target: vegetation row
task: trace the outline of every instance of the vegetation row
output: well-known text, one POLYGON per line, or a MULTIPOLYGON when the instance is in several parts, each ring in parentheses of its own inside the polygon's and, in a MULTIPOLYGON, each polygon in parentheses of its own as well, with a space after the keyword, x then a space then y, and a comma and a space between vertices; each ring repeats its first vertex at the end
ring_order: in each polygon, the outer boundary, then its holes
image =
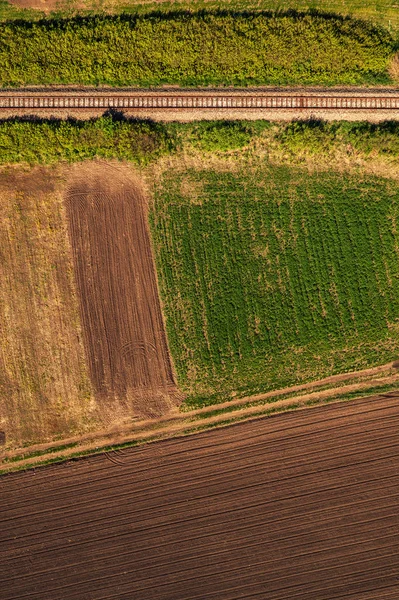
POLYGON ((26 162, 30 164, 41 163, 52 163, 62 160, 72 162, 90 159, 95 157, 124 159, 138 163, 143 163, 175 148, 173 132, 168 132, 164 125, 147 121, 126 120, 110 115, 90 121, 60 120, 11 119, 0 122, 0 160, 1 164, 26 162))
POLYGON ((165 84, 178 84, 184 86, 228 85, 241 86, 267 84, 379 84, 391 81, 387 70, 396 48, 393 38, 386 30, 361 20, 316 12, 209 12, 204 10, 196 13, 184 12, 110 16, 82 17, 67 19, 46 19, 34 22, 12 21, 0 24, 0 86, 15 86, 29 84, 76 84, 124 86, 155 86, 165 84))
POLYGON ((378 156, 388 160, 399 157, 399 121, 390 121, 374 124, 366 122, 330 122, 308 120, 285 123, 273 123, 265 121, 219 121, 188 123, 159 123, 125 118, 118 114, 110 114, 100 118, 86 121, 24 118, 14 118, 0 121, 0 164, 26 163, 33 164, 49 164, 61 160, 72 162, 95 158, 114 158, 143 164, 162 155, 173 153, 183 146, 202 153, 224 153, 249 148, 263 139, 271 146, 280 148, 286 155, 290 154, 298 159, 301 153, 309 155, 329 154, 338 148, 365 156, 378 156))

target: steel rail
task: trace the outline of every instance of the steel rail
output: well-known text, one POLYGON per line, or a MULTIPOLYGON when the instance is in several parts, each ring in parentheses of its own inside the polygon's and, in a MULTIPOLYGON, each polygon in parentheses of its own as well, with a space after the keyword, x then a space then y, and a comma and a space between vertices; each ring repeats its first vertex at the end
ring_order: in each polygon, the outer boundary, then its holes
POLYGON ((299 110, 306 109, 333 110, 341 109, 348 110, 399 110, 399 96, 356 96, 334 95, 274 95, 258 93, 254 94, 220 94, 215 95, 188 93, 188 95, 159 93, 149 94, 120 95, 114 94, 101 95, 89 94, 74 95, 62 94, 52 95, 48 94, 44 95, 33 94, 27 95, 0 94, 0 109, 93 109, 143 109, 168 110, 193 109, 197 110, 206 109, 218 109, 227 110, 236 109, 299 110))

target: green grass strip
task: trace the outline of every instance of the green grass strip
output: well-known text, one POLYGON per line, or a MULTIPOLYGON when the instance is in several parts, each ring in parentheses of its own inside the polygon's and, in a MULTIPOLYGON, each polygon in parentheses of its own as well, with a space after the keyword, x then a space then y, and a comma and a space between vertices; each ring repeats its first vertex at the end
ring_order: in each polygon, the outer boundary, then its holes
POLYGON ((145 15, 124 15, 45 19, 34 22, 12 21, 0 25, 0 85, 15 86, 30 84, 76 84, 124 86, 155 86, 163 84, 178 84, 183 86, 216 85, 243 86, 265 84, 385 84, 391 82, 387 69, 396 47, 391 34, 383 28, 361 20, 313 11, 259 12, 203 11, 195 13, 184 11, 169 13, 158 12, 145 15))
POLYGON ((128 120, 115 114, 90 121, 13 119, 0 122, 0 163, 18 163, 25 162, 30 164, 41 163, 49 164, 62 160, 74 162, 97 157, 122 159, 142 164, 174 150, 175 144, 173 133, 169 132, 163 124, 149 121, 128 120))

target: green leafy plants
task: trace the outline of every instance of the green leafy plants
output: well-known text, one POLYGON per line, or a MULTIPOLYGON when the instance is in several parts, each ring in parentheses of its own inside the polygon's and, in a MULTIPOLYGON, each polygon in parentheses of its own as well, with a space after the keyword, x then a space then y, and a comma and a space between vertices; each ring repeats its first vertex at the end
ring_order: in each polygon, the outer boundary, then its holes
POLYGON ((0 27, 0 82, 4 87, 28 84, 65 84, 157 86, 163 84, 177 84, 185 86, 212 85, 227 85, 242 86, 264 84, 378 84, 390 82, 388 69, 396 48, 394 39, 385 29, 360 20, 312 11, 261 12, 203 11, 193 13, 186 11, 165 13, 155 12, 144 15, 126 15, 44 19, 32 22, 18 20, 2 23, 0 27))
POLYGON ((182 173, 167 173, 156 188, 151 220, 169 341, 180 384, 189 395, 185 403, 195 406, 214 403, 235 393, 246 395, 386 362, 396 357, 399 338, 399 241, 397 228, 399 192, 396 182, 370 177, 324 173, 313 174, 290 167, 253 166, 249 163, 245 170, 234 172, 190 169, 182 173))
POLYGON ((125 159, 141 164, 172 150, 175 144, 174 137, 163 125, 148 121, 127 120, 117 115, 111 115, 89 121, 12 119, 0 122, 0 146, 1 152, 0 163, 52 163, 62 160, 72 162, 96 157, 125 159))
POLYGON ((250 122, 230 121, 213 121, 209 122, 200 122, 194 126, 189 137, 190 142, 195 147, 207 152, 228 151, 242 148, 249 144, 254 134, 255 128, 250 122))

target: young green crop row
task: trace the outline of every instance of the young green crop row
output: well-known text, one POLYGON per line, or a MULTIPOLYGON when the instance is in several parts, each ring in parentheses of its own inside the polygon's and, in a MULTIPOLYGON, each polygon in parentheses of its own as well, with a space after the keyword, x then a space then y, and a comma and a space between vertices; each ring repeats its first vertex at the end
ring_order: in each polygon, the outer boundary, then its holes
POLYGON ((182 388, 192 393, 191 404, 201 403, 200 394, 216 393, 223 397, 233 391, 263 390, 373 363, 395 357, 398 334, 394 325, 399 316, 399 236, 397 229, 399 190, 396 184, 371 178, 365 181, 331 174, 309 176, 288 168, 274 167, 238 174, 203 171, 186 173, 197 192, 188 194, 183 175, 169 174, 157 190, 152 222, 170 345, 182 388))
POLYGON ((380 84, 389 82, 388 66, 397 46, 386 29, 352 18, 313 12, 210 12, 205 10, 197 13, 185 12, 159 13, 137 16, 122 15, 116 16, 79 17, 68 19, 49 19, 33 22, 14 21, 0 24, 0 86, 13 86, 32 84, 75 84, 127 86, 154 86, 164 84, 179 84, 185 86, 212 85, 305 84, 380 84))

